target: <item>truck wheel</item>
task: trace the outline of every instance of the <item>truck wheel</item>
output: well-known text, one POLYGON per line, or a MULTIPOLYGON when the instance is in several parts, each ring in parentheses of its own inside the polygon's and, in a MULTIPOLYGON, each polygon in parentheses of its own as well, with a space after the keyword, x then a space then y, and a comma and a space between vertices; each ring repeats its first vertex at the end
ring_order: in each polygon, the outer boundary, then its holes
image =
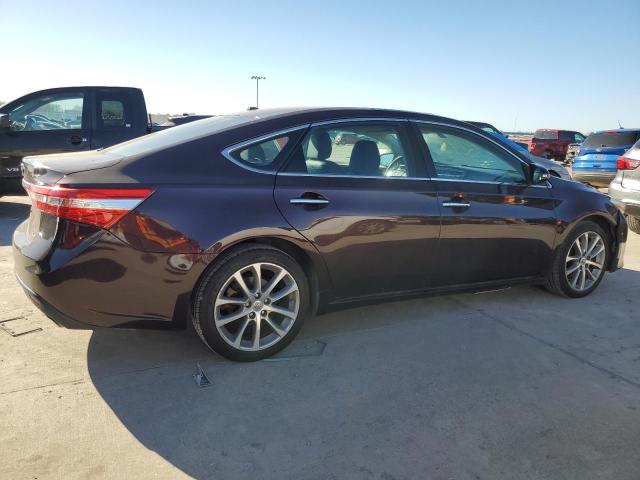
POLYGON ((640 218, 636 217, 627 216, 626 220, 627 220, 628 225, 629 229, 636 233, 636 234, 640 234, 640 218))

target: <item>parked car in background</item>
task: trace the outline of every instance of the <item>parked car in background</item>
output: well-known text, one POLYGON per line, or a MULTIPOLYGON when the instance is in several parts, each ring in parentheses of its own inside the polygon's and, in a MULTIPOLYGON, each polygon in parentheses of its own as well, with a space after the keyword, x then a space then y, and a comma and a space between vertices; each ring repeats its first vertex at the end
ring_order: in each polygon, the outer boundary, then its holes
POLYGON ((573 143, 568 146, 566 155, 563 163, 567 166, 571 166, 579 152, 580 147, 580 143, 573 143))
POLYGON ((625 205, 625 211, 629 228, 636 233, 640 234, 640 140, 638 140, 633 147, 617 159, 617 173, 614 179, 609 186, 609 195, 613 198, 621 202, 625 205))
POLYGON ((0 194, 21 190, 20 183, 22 177, 20 165, 23 157, 29 155, 81 151, 102 148, 169 127, 149 124, 146 105, 142 89, 126 87, 82 86, 49 89, 32 93, 0 106, 0 194))
POLYGON ((553 175, 568 180, 573 180, 569 172, 565 167, 554 161, 546 158, 533 155, 527 150, 526 146, 511 139, 504 134, 492 125, 484 122, 472 122, 468 121, 465 123, 469 123, 498 138, 512 147, 524 155, 528 156, 532 161, 548 170, 553 175))
POLYGON ((268 109, 213 117, 96 151, 24 158, 25 183, 33 204, 30 218, 17 228, 13 237, 15 274, 29 297, 48 315, 63 325, 135 326, 182 325, 189 321, 207 346, 232 360, 251 361, 265 358, 284 348, 298 333, 307 315, 346 305, 424 293, 493 289, 519 283, 542 284, 550 291, 565 297, 585 297, 597 288, 606 272, 621 268, 627 232, 625 217, 609 197, 579 183, 560 180, 499 138, 463 122, 427 114, 377 109, 268 109), (331 139, 346 133, 359 136, 353 145, 336 147, 331 139), (380 150, 391 158, 382 164, 380 150))
POLYGON ((573 143, 582 143, 586 137, 579 132, 575 131, 551 129, 537 129, 531 140, 529 152, 535 155, 552 159, 562 162, 566 157, 568 146, 573 143))
POLYGON ((589 184, 595 187, 607 187, 616 175, 617 171, 617 160, 640 139, 640 129, 620 129, 595 132, 590 134, 581 146, 578 155, 574 158, 573 169, 573 175, 576 180, 589 184))

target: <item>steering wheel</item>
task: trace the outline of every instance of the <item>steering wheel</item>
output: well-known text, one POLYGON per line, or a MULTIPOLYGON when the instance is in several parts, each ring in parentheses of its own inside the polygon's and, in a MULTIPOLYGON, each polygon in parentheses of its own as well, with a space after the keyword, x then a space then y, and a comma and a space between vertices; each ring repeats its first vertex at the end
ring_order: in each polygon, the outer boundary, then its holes
POLYGON ((24 128, 22 129, 28 131, 37 130, 38 120, 36 116, 29 114, 25 116, 24 128))
POLYGON ((384 175, 386 177, 403 176, 407 176, 407 171, 403 156, 396 156, 385 170, 384 175))

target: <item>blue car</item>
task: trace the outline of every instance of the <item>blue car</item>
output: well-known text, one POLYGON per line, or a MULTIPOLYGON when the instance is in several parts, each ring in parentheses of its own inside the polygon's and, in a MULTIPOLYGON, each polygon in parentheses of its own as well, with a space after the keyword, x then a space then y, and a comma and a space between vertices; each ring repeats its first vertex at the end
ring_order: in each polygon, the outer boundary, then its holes
POLYGON ((617 174, 617 160, 640 139, 640 129, 620 129, 603 131, 591 133, 582 144, 573 164, 573 178, 584 183, 597 187, 607 187, 617 174))

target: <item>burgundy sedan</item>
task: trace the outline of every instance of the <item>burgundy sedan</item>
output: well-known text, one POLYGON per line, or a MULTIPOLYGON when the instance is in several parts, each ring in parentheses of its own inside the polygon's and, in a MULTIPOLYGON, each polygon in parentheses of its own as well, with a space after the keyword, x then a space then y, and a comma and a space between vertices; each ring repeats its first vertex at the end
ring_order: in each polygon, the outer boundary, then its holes
POLYGON ((83 328, 102 327, 186 326, 189 321, 209 348, 233 360, 250 361, 265 358, 284 348, 297 335, 306 317, 343 305, 438 292, 491 289, 520 283, 541 284, 555 294, 578 298, 593 292, 607 272, 621 267, 627 229, 619 204, 588 186, 557 178, 497 138, 466 123, 426 114, 372 109, 281 109, 252 111, 209 118, 96 151, 25 158, 24 182, 33 204, 30 218, 17 229, 13 238, 16 274, 28 296, 58 324, 83 328), (354 143, 335 144, 342 135, 358 136, 354 143))

